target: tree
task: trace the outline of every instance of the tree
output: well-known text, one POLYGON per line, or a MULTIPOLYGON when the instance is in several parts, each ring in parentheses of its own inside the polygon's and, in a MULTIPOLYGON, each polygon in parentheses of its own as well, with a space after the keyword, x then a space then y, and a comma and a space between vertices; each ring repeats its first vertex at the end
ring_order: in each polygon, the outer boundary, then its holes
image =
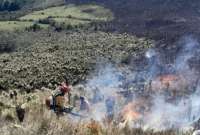
POLYGON ((29 31, 35 31, 33 32, 40 30, 41 30, 41 26, 39 24, 35 23, 33 25, 25 29, 29 31))
POLYGON ((9 6, 8 11, 15 11, 20 9, 20 7, 18 3, 14 2, 12 2, 9 6))
POLYGON ((4 33, 6 32, 0 34, 0 53, 9 52, 11 52, 15 50, 16 48, 15 40, 15 36, 9 33, 4 33))
POLYGON ((2 6, 2 10, 5 11, 3 10, 8 10, 10 2, 9 4, 9 1, 5 1, 2 6))

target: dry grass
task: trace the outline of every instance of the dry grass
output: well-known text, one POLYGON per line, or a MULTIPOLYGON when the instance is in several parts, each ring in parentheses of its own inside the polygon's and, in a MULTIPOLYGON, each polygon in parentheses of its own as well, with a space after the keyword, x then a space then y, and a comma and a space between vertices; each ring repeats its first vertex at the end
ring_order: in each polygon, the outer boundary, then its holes
POLYGON ((52 17, 63 18, 71 16, 72 17, 83 19, 100 20, 106 21, 107 20, 112 19, 113 16, 111 11, 110 10, 100 6, 96 5, 83 5, 79 6, 70 5, 66 6, 53 7, 38 11, 36 11, 32 13, 27 15, 20 18, 22 20, 34 20, 36 21, 40 19, 44 19, 50 16, 52 17), (91 12, 86 12, 86 11, 90 11, 91 12))
POLYGON ((30 22, 25 22, 11 21, 1 21, 0 24, 0 30, 6 30, 11 31, 21 29, 25 29, 25 28, 30 26, 34 23, 30 22))
POLYGON ((69 118, 67 115, 58 117, 52 112, 46 109, 43 103, 43 98, 50 94, 50 91, 46 91, 40 92, 38 91, 37 93, 27 94, 19 97, 19 99, 14 102, 8 99, 8 97, 3 96, 0 98, 0 102, 6 101, 0 105, 2 112, 0 116, 0 131, 1 135, 188 135, 191 133, 181 133, 177 131, 169 130, 167 131, 155 132, 152 130, 145 131, 141 129, 134 129, 129 127, 128 125, 123 128, 119 128, 118 124, 106 124, 108 123, 101 124, 93 120, 85 122, 81 120, 76 122, 69 118), (20 123, 17 119, 15 115, 15 111, 13 105, 23 103, 21 102, 26 102, 25 107, 26 105, 26 114, 23 123, 20 123), (27 97, 31 97, 31 101, 27 102, 27 97), (2 106, 4 106, 3 108, 2 110, 2 106))
POLYGON ((63 22, 67 24, 75 25, 80 24, 86 24, 90 22, 91 21, 108 21, 113 19, 113 15, 111 11, 110 10, 100 6, 96 5, 83 5, 79 6, 70 5, 66 6, 53 7, 38 11, 36 11, 30 14, 24 16, 19 19, 23 21, 25 20, 27 21, 31 20, 36 21, 50 17, 59 22, 63 22))
MULTIPOLYGON (((25 28, 27 28, 33 25, 34 23, 33 22, 23 21, 0 21, 0 31, 10 31, 21 30, 25 30, 25 28)), ((47 28, 48 26, 49 25, 39 24, 41 28, 47 28)))

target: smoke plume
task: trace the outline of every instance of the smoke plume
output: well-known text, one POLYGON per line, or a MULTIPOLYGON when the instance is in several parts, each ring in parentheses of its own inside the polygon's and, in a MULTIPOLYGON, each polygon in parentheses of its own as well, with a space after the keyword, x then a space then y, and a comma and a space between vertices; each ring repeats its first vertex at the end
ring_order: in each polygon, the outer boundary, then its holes
POLYGON ((130 70, 131 65, 107 64, 107 63, 97 68, 98 69, 86 83, 85 88, 88 94, 88 99, 91 104, 91 114, 89 117, 100 122, 109 118, 120 124, 127 123, 134 128, 135 127, 140 127, 144 129, 164 130, 176 128, 181 129, 192 126, 192 124, 200 118, 200 89, 198 72, 190 64, 190 60, 195 57, 199 50, 199 42, 192 37, 188 36, 183 38, 178 43, 180 47, 179 51, 176 54, 176 59, 170 63, 166 63, 159 53, 153 49, 150 49, 144 54, 146 58, 147 62, 146 68, 141 71, 130 70))

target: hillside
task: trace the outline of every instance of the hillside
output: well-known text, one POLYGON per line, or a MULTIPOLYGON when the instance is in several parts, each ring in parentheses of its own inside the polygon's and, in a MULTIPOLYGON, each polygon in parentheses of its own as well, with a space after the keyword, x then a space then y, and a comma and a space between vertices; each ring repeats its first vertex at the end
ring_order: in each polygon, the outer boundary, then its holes
POLYGON ((57 6, 61 4, 64 4, 64 1, 62 0, 0 0, 0 11, 15 11, 27 9, 45 8, 49 7, 50 6, 57 6))
POLYGON ((84 0, 0 0, 0 123, 0 134, 5 135, 94 135, 190 135, 195 131, 199 132, 200 126, 200 45, 199 30, 200 1, 196 0, 84 0))
POLYGON ((24 14, 30 13, 34 10, 38 10, 47 8, 49 7, 63 5, 64 3, 64 1, 62 0, 0 0, 0 20, 2 21, 6 20, 7 21, 11 20, 15 20, 21 16, 26 15, 24 14))
MULTIPOLYGON (((199 12, 200 2, 197 0, 175 0, 177 1, 171 0, 132 0, 94 0, 98 3, 101 4, 110 9, 115 15, 115 19, 112 23, 112 26, 108 25, 111 28, 105 28, 112 30, 110 31, 126 32, 134 34, 141 36, 147 36, 152 38, 156 40, 163 41, 162 43, 172 43, 180 37, 184 35, 191 34, 199 34, 199 12)), ((68 0, 69 4, 70 2, 81 3, 94 2, 93 0, 82 1, 78 0, 73 1, 68 0)))
POLYGON ((143 39, 139 39, 133 36, 129 36, 124 34, 115 34, 99 32, 89 32, 62 33, 64 32, 58 33, 37 32, 35 33, 26 33, 18 35, 17 38, 19 43, 17 44, 21 45, 22 41, 19 40, 24 39, 23 44, 28 44, 28 45, 20 47, 17 51, 10 54, 0 54, 0 65, 2 70, 0 72, 0 88, 2 89, 17 88, 30 90, 36 88, 40 88, 44 86, 52 88, 55 88, 54 85, 63 80, 65 76, 71 79, 72 83, 85 79, 87 74, 92 71, 97 63, 98 63, 97 59, 109 59, 114 62, 121 62, 127 58, 132 55, 138 55, 145 51, 148 47, 153 46, 147 40, 143 39))
POLYGON ((30 1, 25 2, 23 7, 21 10, 17 11, 17 15, 8 14, 5 16, 17 16, 19 17, 25 15, 24 11, 26 12, 30 12, 29 9, 42 9, 56 5, 69 4, 73 3, 77 4, 90 3, 96 3, 106 7, 112 11, 115 17, 113 21, 105 24, 101 29, 105 31, 112 31, 110 32, 116 31, 121 33, 126 32, 140 36, 147 36, 156 40, 160 41, 165 44, 170 42, 170 44, 174 42, 182 36, 189 34, 194 34, 198 35, 200 30, 199 29, 199 10, 200 4, 198 0, 186 1, 188 0, 179 0, 175 1, 169 0, 151 0, 147 1, 133 0, 101 0, 102 1, 97 0, 93 1, 89 0, 84 1, 78 0, 55 1, 56 0, 46 0, 34 1, 30 2, 30 1))
POLYGON ((8 20, 4 19, 0 22, 0 31, 7 31, 5 30, 12 31, 17 31, 32 30, 34 31, 42 29, 55 29, 56 31, 60 31, 65 29, 70 30, 75 29, 90 28, 91 23, 92 24, 112 21, 114 18, 114 16, 110 10, 98 5, 93 4, 87 5, 79 5, 81 6, 71 4, 71 5, 58 6, 54 7, 47 7, 46 9, 42 9, 25 13, 25 11, 21 10, 18 12, 24 12, 22 16, 20 17, 14 16, 18 18, 8 20))

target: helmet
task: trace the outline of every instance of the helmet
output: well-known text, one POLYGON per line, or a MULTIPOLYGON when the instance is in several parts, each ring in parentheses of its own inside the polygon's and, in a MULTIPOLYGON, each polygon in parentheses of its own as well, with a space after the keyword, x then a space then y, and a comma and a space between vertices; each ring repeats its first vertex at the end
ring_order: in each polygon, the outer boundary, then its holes
POLYGON ((64 93, 66 93, 70 91, 70 90, 69 86, 65 83, 62 83, 60 87, 60 91, 64 93))
POLYGON ((82 100, 82 101, 86 99, 82 96, 80 96, 80 100, 82 100))

